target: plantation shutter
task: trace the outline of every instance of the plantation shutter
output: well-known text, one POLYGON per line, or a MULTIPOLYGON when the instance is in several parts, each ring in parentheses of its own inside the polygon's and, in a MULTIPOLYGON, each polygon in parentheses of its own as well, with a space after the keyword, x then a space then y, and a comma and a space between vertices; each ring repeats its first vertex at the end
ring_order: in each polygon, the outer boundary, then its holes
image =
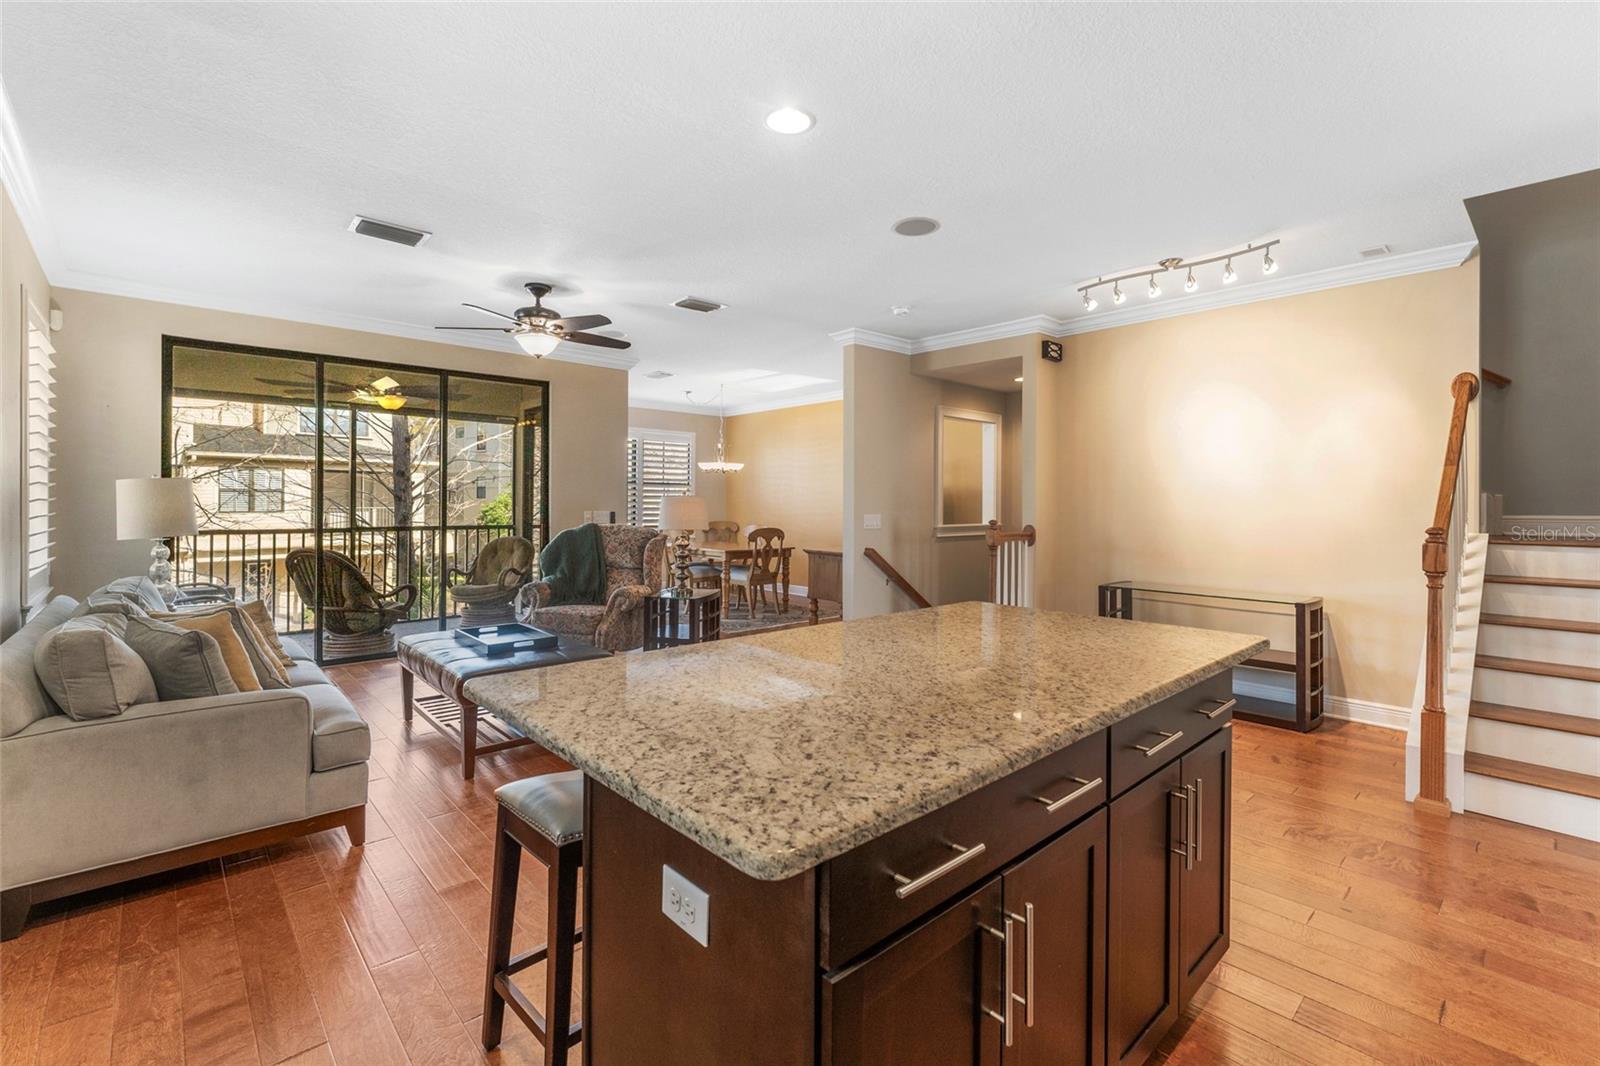
POLYGON ((659 525, 661 501, 664 497, 688 495, 693 493, 693 439, 691 435, 670 434, 664 431, 633 430, 628 438, 628 476, 627 521, 631 525, 655 527, 659 525))
POLYGON ((55 551, 53 483, 55 408, 54 350, 45 327, 30 320, 28 329, 24 371, 24 417, 25 427, 23 486, 24 490, 23 600, 25 611, 42 606, 52 593, 52 565, 55 551))

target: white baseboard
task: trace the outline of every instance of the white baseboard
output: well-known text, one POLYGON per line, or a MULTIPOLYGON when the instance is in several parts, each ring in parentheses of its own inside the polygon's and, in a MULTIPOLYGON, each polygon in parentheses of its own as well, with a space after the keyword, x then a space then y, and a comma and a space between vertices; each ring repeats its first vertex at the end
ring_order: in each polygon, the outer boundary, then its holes
MULTIPOLYGON (((1324 714, 1328 717, 1348 720, 1403 732, 1408 729, 1411 713, 1409 708, 1338 696, 1325 696, 1324 701, 1324 714)), ((1234 691, 1241 695, 1280 700, 1293 698, 1292 686, 1285 684, 1270 684, 1243 680, 1236 675, 1233 684, 1234 691)))

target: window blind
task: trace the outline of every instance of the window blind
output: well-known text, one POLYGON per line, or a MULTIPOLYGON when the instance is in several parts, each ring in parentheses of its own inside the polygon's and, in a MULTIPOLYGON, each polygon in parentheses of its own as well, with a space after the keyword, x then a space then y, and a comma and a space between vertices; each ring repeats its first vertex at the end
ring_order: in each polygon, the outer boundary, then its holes
POLYGON ((55 552, 53 487, 55 408, 54 350, 44 326, 30 321, 27 332, 27 350, 24 369, 25 468, 23 474, 26 540, 23 549, 23 597, 25 611, 44 605, 52 593, 52 566, 55 552))
POLYGON ((693 494, 693 437, 631 430, 628 442, 628 477, 627 520, 630 525, 659 527, 661 500, 666 497, 693 494))

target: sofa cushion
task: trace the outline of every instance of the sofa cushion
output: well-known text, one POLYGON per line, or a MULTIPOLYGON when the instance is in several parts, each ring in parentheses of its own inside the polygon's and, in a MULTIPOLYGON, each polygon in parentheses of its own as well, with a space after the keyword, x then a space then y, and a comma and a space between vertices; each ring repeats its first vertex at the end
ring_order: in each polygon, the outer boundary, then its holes
POLYGON ((78 606, 77 601, 61 595, 31 613, 25 625, 0 645, 0 736, 11 736, 30 725, 59 711, 40 683, 34 665, 34 655, 37 645, 47 633, 67 621, 78 606))
POLYGON ((72 619, 45 634, 36 646, 34 660, 36 674, 48 695, 65 714, 76 720, 116 716, 136 703, 154 702, 159 697, 149 669, 139 655, 120 638, 127 619, 115 614, 96 614, 72 619))
POLYGON ((295 657, 278 636, 275 629, 275 622, 265 603, 259 599, 243 602, 242 608, 256 625, 263 639, 277 656, 280 665, 286 670, 293 664, 295 657))
POLYGON ((127 622, 124 640, 146 662, 162 701, 236 694, 240 690, 233 680, 216 639, 208 633, 182 628, 149 617, 130 617, 127 622))
POLYGON ((333 684, 324 682, 300 687, 294 690, 306 697, 310 704, 312 717, 312 769, 319 772, 366 761, 371 751, 370 733, 367 724, 344 693, 333 684))
POLYGON ((294 688, 304 687, 309 685, 330 683, 328 677, 312 660, 292 660, 293 664, 286 672, 288 677, 290 686, 294 688))
MULTIPOLYGON (((194 628, 184 620, 221 615, 225 615, 251 667, 250 677, 262 689, 290 688, 290 683, 274 647, 267 642, 254 621, 240 604, 225 603, 202 607, 189 611, 158 613, 151 616, 188 628, 194 628)), ((242 692, 255 690, 235 676, 242 692)), ((226 659, 229 649, 228 643, 219 636, 226 659)))
POLYGON ((116 579, 91 593, 86 599, 90 603, 104 602, 113 598, 134 604, 146 611, 166 611, 169 607, 152 581, 146 576, 131 576, 116 579))
POLYGON ((260 691, 263 687, 258 679, 253 662, 231 619, 225 612, 208 613, 151 615, 152 619, 158 619, 182 629, 204 632, 216 641, 229 674, 238 690, 242 692, 260 691))

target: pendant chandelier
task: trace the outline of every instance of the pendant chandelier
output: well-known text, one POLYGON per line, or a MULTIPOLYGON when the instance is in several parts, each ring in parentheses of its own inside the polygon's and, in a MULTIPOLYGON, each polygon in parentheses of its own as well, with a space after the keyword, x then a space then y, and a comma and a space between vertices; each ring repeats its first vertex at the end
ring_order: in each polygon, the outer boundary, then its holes
MULTIPOLYGON (((725 456, 725 406, 723 402, 723 389, 719 385, 719 431, 716 452, 716 459, 712 461, 702 461, 697 463, 698 468, 704 471, 728 474, 742 470, 745 463, 728 461, 725 456)), ((693 402, 691 394, 686 391, 685 395, 693 402)))

